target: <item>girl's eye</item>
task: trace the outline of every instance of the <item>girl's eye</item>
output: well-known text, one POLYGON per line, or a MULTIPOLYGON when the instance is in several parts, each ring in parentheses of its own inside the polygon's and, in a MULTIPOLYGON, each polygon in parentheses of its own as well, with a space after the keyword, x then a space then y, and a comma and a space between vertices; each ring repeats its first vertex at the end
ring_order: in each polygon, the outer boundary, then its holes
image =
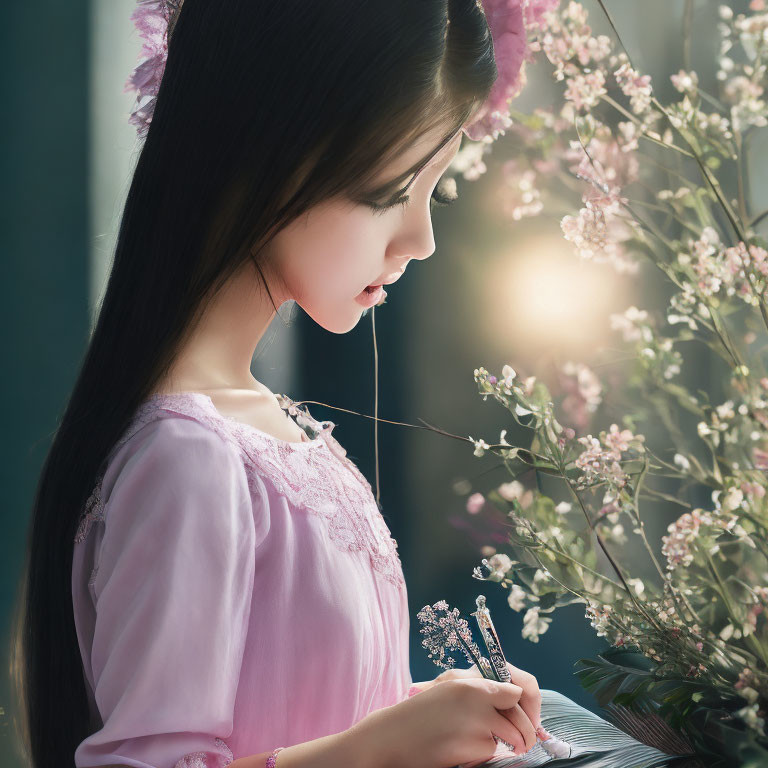
POLYGON ((410 199, 408 195, 404 195, 398 198, 397 198, 386 204, 382 204, 371 201, 364 201, 364 204, 374 210, 375 212, 380 214, 399 206, 404 206, 408 203, 410 199))
MULTIPOLYGON (((431 207, 448 205, 458 199, 455 180, 451 178, 439 180, 431 196, 431 207)), ((386 204, 382 204, 371 201, 365 201, 364 204, 378 213, 383 213, 396 207, 401 206, 405 206, 410 200, 409 195, 403 195, 386 204)))

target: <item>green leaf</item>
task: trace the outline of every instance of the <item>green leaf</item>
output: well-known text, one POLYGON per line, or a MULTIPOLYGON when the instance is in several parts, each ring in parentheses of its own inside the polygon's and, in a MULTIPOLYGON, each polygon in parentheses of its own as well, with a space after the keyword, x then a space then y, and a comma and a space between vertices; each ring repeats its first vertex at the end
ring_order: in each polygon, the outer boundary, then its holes
POLYGON ((633 672, 644 674, 651 674, 657 667, 657 663, 653 660, 638 651, 626 646, 616 647, 612 646, 601 653, 599 656, 614 665, 633 672))

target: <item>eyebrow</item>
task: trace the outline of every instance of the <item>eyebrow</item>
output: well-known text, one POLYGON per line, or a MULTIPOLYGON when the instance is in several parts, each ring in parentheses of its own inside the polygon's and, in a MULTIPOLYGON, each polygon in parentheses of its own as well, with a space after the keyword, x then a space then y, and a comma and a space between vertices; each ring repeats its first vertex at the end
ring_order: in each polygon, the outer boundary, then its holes
POLYGON ((382 198, 386 196, 388 200, 405 193, 424 169, 431 164, 430 162, 439 151, 454 139, 461 129, 459 130, 441 141, 441 142, 434 150, 403 173, 380 186, 369 195, 372 198, 382 198), (412 178, 408 182, 404 188, 398 189, 399 185, 411 175, 413 174, 412 178))

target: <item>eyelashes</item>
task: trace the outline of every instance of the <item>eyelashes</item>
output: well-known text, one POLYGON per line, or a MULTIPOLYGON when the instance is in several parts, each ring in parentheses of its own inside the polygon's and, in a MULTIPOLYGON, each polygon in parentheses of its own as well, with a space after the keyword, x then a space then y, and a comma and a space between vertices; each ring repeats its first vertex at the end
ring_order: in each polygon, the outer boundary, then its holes
MULTIPOLYGON (((440 180, 433 191, 430 200, 431 208, 449 205, 458 199, 455 179, 451 178, 446 178, 440 180)), ((385 204, 378 203, 371 201, 364 201, 363 204, 380 214, 395 208, 407 205, 410 200, 410 196, 406 194, 400 196, 385 204)))

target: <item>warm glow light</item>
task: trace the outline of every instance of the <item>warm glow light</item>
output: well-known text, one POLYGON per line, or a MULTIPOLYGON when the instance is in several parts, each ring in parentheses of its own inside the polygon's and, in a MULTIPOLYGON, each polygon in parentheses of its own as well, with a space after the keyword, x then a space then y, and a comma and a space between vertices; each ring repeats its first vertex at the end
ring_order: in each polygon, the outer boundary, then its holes
POLYGON ((543 237, 539 236, 515 242, 502 251, 483 277, 483 306, 488 309, 482 314, 488 324, 484 333, 500 347, 499 352, 503 359, 537 367, 547 360, 560 364, 568 359, 585 362, 593 358, 597 348, 602 345, 619 348, 622 340, 610 329, 609 318, 611 313, 622 312, 634 302, 636 275, 619 275, 611 265, 583 261, 576 255, 572 246, 561 237, 543 237))

